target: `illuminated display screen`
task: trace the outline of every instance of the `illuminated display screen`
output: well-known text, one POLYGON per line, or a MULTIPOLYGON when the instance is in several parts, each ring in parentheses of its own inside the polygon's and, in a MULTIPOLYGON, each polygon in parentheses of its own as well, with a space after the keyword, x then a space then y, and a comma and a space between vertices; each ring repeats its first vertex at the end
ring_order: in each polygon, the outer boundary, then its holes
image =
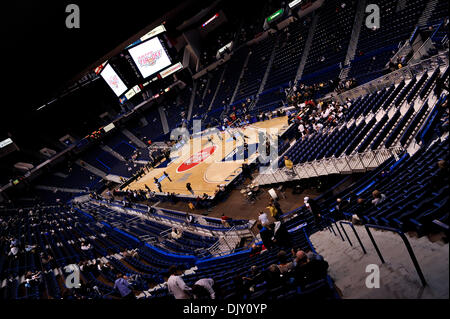
POLYGON ((100 75, 107 83, 117 96, 119 96, 123 94, 127 89, 127 87, 114 70, 109 63, 103 70, 100 75))
POLYGON ((156 73, 170 65, 171 65, 171 61, 169 57, 163 47, 159 39, 156 37, 151 39, 128 50, 144 79, 156 73))

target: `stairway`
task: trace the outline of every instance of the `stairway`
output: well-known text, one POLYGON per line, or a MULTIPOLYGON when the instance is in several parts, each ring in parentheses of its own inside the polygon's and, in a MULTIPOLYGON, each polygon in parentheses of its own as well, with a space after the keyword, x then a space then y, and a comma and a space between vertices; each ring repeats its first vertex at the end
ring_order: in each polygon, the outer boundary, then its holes
POLYGON ((220 77, 219 82, 217 86, 214 94, 212 99, 211 100, 210 105, 208 107, 208 111, 210 111, 214 103, 219 90, 220 90, 221 85, 227 68, 227 65, 225 65, 223 69, 223 71, 220 77))
POLYGON ((192 112, 193 106, 195 99, 195 97, 198 85, 198 81, 194 81, 192 92, 189 105, 188 110, 187 120, 190 121, 192 116, 192 112))
POLYGON ((398 0, 396 10, 396 12, 398 12, 406 8, 407 0, 398 0))
POLYGON ((58 187, 49 186, 41 185, 36 185, 35 188, 37 189, 46 190, 54 192, 59 191, 59 192, 74 193, 80 193, 85 192, 85 190, 79 189, 68 188, 58 187))
POLYGON ((303 74, 303 73, 312 44, 312 42, 314 35, 318 19, 319 19, 319 15, 314 13, 314 17, 308 33, 307 39, 305 43, 305 47, 301 58, 297 72, 294 83, 297 83, 301 78, 303 74))
POLYGON ((79 160, 75 161, 76 164, 84 168, 94 174, 102 178, 105 178, 107 174, 99 169, 81 160, 79 160))
MULTIPOLYGON (((360 33, 363 23, 365 12, 366 4, 366 0, 358 0, 358 6, 356 11, 354 23, 353 27, 350 41, 348 47, 346 57, 344 61, 344 66, 348 66, 350 62, 354 59, 356 51, 360 33)), ((345 68, 341 74, 340 79, 345 79, 347 76, 350 68, 345 68)))
POLYGON ((162 105, 158 109, 158 111, 160 115, 161 122, 163 129, 164 134, 168 134, 170 130, 167 119, 166 114, 162 105))
POLYGON ((120 160, 125 162, 126 160, 123 156, 115 151, 110 147, 106 145, 102 145, 101 148, 101 149, 107 153, 111 154, 114 157, 120 160))
POLYGON ((138 138, 132 133, 126 129, 124 129, 120 131, 127 137, 137 146, 141 148, 145 148, 148 146, 138 138))
POLYGON ((279 37, 277 37, 271 53, 271 54, 265 73, 261 82, 261 84, 258 91, 257 92, 256 96, 259 97, 259 96, 264 89, 265 85, 267 81, 268 76, 273 63, 276 51, 279 44, 279 37))
POLYGON ((428 20, 431 16, 438 2, 438 0, 429 0, 424 10, 419 18, 417 25, 419 26, 423 26, 427 25, 428 21, 428 20))
POLYGON ((428 237, 418 238, 405 234, 409 241, 428 285, 423 287, 418 274, 400 236, 394 232, 371 229, 373 237, 385 261, 383 265, 376 251, 364 226, 355 226, 356 231, 367 253, 364 255, 362 248, 350 226, 345 224, 341 226, 338 222, 339 225, 333 224, 333 231, 326 229, 310 236, 310 240, 318 253, 322 255, 329 264, 329 274, 334 280, 336 285, 341 291, 344 299, 399 299, 403 298, 414 299, 444 298, 448 299, 449 295, 448 285, 449 281, 449 248, 448 243, 438 242, 431 242, 428 237), (365 270, 368 265, 375 265, 379 267, 380 288, 371 288, 366 287, 366 280, 370 273, 365 270), (339 227, 340 234, 335 228, 339 227))
POLYGON ((240 84, 244 74, 246 68, 251 54, 250 55, 250 50, 247 54, 245 61, 243 66, 237 83, 232 96, 229 105, 233 104, 234 101, 240 84))

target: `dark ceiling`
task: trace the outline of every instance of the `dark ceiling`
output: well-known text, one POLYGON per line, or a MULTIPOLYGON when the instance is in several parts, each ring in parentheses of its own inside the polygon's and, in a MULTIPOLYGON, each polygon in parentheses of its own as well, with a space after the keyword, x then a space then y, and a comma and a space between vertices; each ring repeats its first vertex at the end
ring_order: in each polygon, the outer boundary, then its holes
POLYGON ((2 45, 2 92, 0 124, 5 125, 11 118, 15 118, 36 109, 50 100, 58 90, 85 71, 126 41, 136 35, 145 28, 153 24, 162 17, 173 24, 173 28, 214 2, 213 0, 182 1, 178 0, 148 1, 129 0, 125 1, 85 0, 77 0, 61 1, 24 0, 11 2, 7 5, 2 4, 2 15, 0 33, 2 45), (80 29, 66 29, 65 21, 68 14, 64 11, 69 3, 77 4, 80 9, 80 29), (165 14, 171 12, 172 16, 165 14))

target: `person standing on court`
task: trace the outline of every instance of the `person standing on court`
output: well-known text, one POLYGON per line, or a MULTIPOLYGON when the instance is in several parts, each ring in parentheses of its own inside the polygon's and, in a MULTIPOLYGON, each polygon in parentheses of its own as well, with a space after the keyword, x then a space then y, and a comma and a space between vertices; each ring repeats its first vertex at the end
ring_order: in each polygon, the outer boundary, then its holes
POLYGON ((162 192, 162 190, 161 183, 158 181, 156 184, 158 188, 159 192, 163 193, 162 192))
POLYGON ((194 192, 191 186, 191 183, 188 182, 186 185, 187 190, 191 193, 194 194, 194 192))
POLYGON ((163 175, 167 178, 168 178, 169 181, 172 182, 171 178, 169 177, 168 172, 167 174, 164 170, 163 175))

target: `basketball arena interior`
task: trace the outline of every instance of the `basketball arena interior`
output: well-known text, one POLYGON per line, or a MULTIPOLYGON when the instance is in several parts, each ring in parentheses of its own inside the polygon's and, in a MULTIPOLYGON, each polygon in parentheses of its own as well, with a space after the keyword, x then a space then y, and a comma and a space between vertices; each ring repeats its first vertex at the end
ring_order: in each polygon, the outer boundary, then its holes
MULTIPOLYGON (((17 78, 11 91, 2 89, 3 98, 15 101, 2 106, 0 133, 0 300, 141 300, 155 303, 177 299, 257 303, 264 301, 297 301, 363 299, 449 299, 449 116, 448 0, 337 0, 253 1, 184 1, 139 17, 110 46, 90 51, 89 45, 51 65, 38 66, 62 77, 53 77, 39 93, 27 90, 34 84, 44 87, 44 78, 28 74, 17 78)), ((69 5, 59 19, 66 36, 85 28, 89 15, 82 5, 69 5)), ((20 58, 21 68, 29 67, 36 59, 27 49, 20 58)), ((14 59, 4 60, 6 69, 16 69, 14 59)), ((27 39, 23 33, 19 40, 25 48, 27 39)))

